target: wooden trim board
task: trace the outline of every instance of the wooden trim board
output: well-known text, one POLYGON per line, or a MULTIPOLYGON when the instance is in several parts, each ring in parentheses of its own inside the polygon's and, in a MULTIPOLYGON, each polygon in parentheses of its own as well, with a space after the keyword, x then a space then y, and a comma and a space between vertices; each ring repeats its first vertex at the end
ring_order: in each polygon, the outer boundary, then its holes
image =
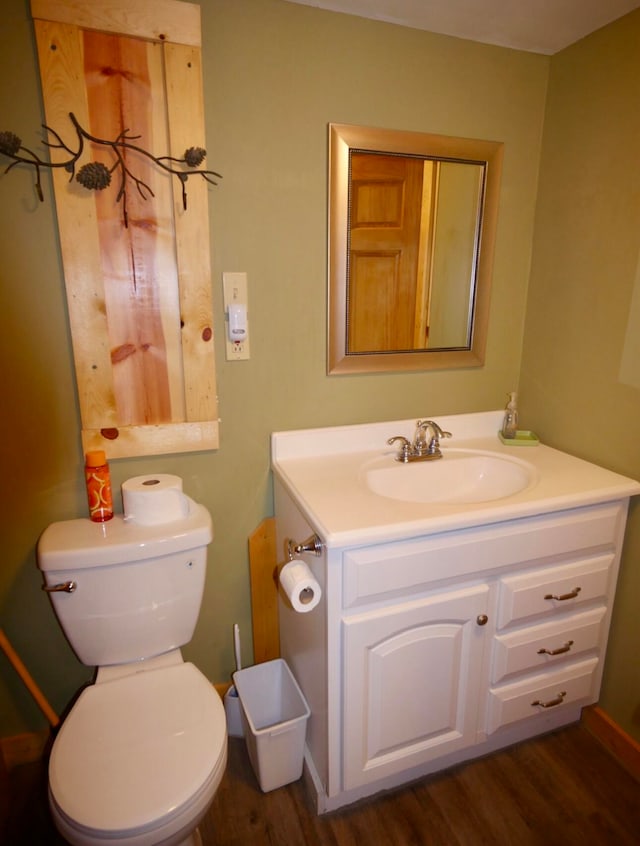
POLYGON ((201 25, 200 6, 195 3, 187 3, 176 0, 138 0, 133 9, 130 0, 91 0, 90 4, 84 0, 30 0, 33 18, 60 22, 97 30, 163 42, 167 41, 196 46, 201 46, 201 25))
POLYGON ((50 737, 49 730, 38 731, 0 738, 0 757, 6 770, 9 774, 17 766, 34 762, 43 758, 45 749, 50 737))
POLYGON ((278 571, 276 547, 275 518, 266 518, 249 537, 249 551, 254 663, 260 663, 280 657, 278 602, 278 571))
POLYGON ((582 710, 582 722, 585 727, 607 750, 631 776, 640 782, 640 744, 629 735, 598 706, 590 706, 582 710))

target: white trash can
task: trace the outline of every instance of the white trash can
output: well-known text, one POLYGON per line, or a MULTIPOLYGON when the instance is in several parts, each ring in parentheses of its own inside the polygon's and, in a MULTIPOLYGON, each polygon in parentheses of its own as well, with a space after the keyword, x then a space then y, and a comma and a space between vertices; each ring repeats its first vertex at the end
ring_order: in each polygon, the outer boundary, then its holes
POLYGON ((308 705, 290 669, 283 659, 277 659, 236 671, 232 676, 241 704, 241 713, 247 749, 252 766, 263 792, 268 792, 299 779, 302 774, 307 721, 310 714, 308 705))

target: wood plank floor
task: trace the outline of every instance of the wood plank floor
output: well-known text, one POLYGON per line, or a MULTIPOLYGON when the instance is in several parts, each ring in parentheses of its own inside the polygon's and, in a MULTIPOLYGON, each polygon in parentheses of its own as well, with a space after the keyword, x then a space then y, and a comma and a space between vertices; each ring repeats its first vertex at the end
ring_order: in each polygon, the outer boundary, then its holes
MULTIPOLYGON (((201 826, 204 846, 409 846, 640 846, 640 786, 581 725, 576 725, 426 778, 412 785, 321 817, 314 815, 301 781, 267 794, 261 793, 241 740, 230 739, 228 769, 212 806, 201 826)), ((0 841, 7 846, 61 846, 64 842, 56 834, 49 819, 46 804, 46 777, 42 767, 23 767, 13 772, 11 812, 0 841)))

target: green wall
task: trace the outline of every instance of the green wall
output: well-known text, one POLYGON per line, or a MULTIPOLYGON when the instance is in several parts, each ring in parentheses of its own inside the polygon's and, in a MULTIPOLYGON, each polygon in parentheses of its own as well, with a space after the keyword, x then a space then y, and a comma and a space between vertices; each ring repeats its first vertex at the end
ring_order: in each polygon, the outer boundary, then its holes
MULTIPOLYGON (((621 365, 627 332, 640 332, 640 326, 629 324, 632 295, 640 296, 640 108, 640 13, 633 13, 552 58, 541 162, 541 171, 520 383, 521 406, 524 419, 547 443, 640 480, 640 360, 627 370, 623 381, 621 365)), ((640 640, 640 499, 633 499, 600 704, 630 734, 640 740, 640 663, 636 657, 640 640)))
MULTIPOLYGON (((214 682, 226 681, 232 668, 232 623, 240 623, 246 663, 251 661, 247 537, 272 508, 268 434, 275 430, 492 409, 503 405, 505 392, 519 385, 525 317, 529 319, 528 361, 521 384, 531 419, 551 439, 551 420, 537 416, 538 377, 554 388, 549 368, 535 370, 538 307, 533 291, 527 300, 548 74, 564 60, 486 46, 274 0, 202 0, 208 164, 225 175, 219 187, 211 189, 211 233, 221 445, 216 452, 113 461, 114 488, 130 476, 152 471, 181 474, 187 492, 210 508, 217 533, 210 550, 208 583, 196 635, 184 652, 214 682), (402 374, 326 377, 326 234, 327 123, 357 123, 505 141, 505 154, 487 356, 483 369, 402 374), (221 271, 248 272, 252 359, 245 362, 225 362, 221 271)), ((41 589, 34 554, 38 535, 49 522, 85 515, 78 411, 52 195, 47 178, 44 205, 35 202, 30 173, 16 170, 0 178, 2 356, 4 361, 0 506, 4 555, 0 569, 0 623, 55 709, 62 710, 89 673, 72 655, 41 589)), ((35 147, 43 118, 31 24, 26 0, 5 0, 0 68, 0 129, 11 129, 35 147)), ((4 658, 0 662, 0 737, 38 728, 44 721, 4 658)), ((542 267, 537 277, 544 288, 547 272, 542 267)), ((558 285, 572 285, 565 273, 558 285)), ((597 426, 603 441, 603 413, 597 426)), ((608 453, 602 463, 616 464, 608 453)))

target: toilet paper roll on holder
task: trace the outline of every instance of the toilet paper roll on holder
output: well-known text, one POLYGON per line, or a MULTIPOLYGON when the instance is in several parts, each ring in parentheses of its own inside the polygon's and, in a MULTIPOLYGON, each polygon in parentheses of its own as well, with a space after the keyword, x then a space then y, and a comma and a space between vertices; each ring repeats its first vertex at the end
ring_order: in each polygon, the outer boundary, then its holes
POLYGON ((305 553, 310 553, 319 556, 322 554, 324 544, 317 534, 314 533, 305 540, 299 543, 292 539, 288 538, 285 543, 288 560, 291 561, 298 555, 305 553))

